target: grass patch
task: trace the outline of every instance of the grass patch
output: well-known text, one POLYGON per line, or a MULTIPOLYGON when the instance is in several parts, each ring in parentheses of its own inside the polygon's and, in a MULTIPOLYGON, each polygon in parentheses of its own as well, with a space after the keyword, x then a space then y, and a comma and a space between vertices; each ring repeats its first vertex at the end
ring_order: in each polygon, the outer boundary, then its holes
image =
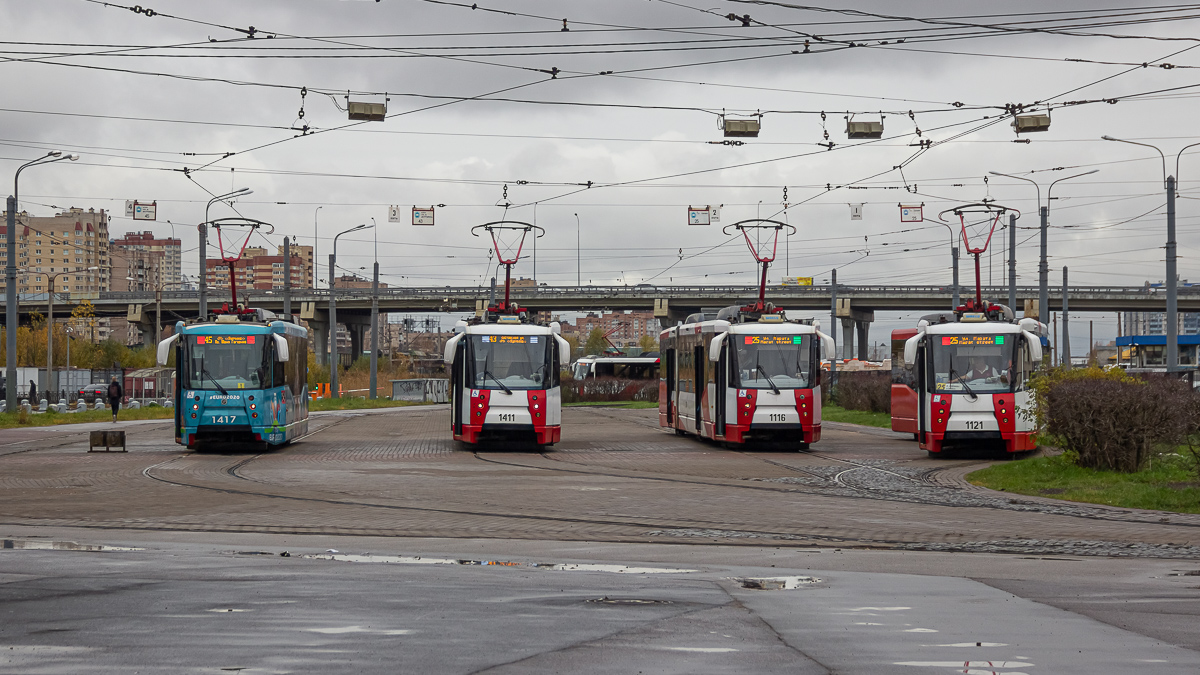
POLYGON ((973 484, 1017 494, 1052 497, 1072 501, 1107 505, 1119 507, 1158 510, 1186 513, 1200 513, 1200 480, 1191 461, 1179 455, 1156 457, 1150 468, 1131 474, 1082 468, 1075 465, 1066 453, 1054 456, 1033 458, 997 464, 968 475, 967 480, 973 484))
MULTIPOLYGON (((98 422, 110 422, 112 418, 111 410, 102 409, 71 413, 47 412, 43 414, 31 414, 24 416, 20 413, 0 413, 0 429, 26 427, 37 427, 98 422)), ((174 409, 155 406, 133 410, 122 408, 118 417, 120 421, 163 419, 172 419, 174 409)))
POLYGON ((856 424, 891 429, 891 417, 889 413, 863 411, 857 410, 848 410, 832 404, 826 404, 822 406, 821 415, 823 421, 829 421, 856 424))
POLYGON ((321 411, 348 410, 371 409, 402 407, 426 404, 406 401, 395 401, 388 399, 378 398, 373 400, 364 398, 344 398, 319 399, 311 400, 308 407, 310 412, 321 411))
POLYGON ((658 403, 651 401, 614 401, 610 402, 584 402, 566 403, 562 405, 565 407, 603 407, 633 409, 658 409, 658 403))

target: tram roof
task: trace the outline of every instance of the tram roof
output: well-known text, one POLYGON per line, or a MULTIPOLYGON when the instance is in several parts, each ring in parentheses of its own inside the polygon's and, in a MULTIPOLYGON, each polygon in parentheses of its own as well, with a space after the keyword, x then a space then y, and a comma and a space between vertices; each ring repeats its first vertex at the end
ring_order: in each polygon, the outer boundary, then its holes
POLYGON ((270 323, 250 322, 224 323, 206 322, 184 324, 182 334, 207 335, 255 335, 275 333, 292 335, 298 337, 307 337, 307 331, 298 325, 283 321, 274 321, 270 323))
POLYGON ((552 333, 552 329, 548 326, 532 324, 514 324, 489 323, 485 324, 468 324, 465 331, 469 335, 546 335, 552 333))
POLYGON ((692 335, 704 333, 718 334, 723 333, 761 335, 782 335, 815 334, 818 329, 814 325, 791 322, 771 323, 752 322, 748 323, 732 323, 722 320, 710 320, 708 321, 679 325, 661 331, 660 336, 692 335))
POLYGON ((1021 334, 1022 328, 1018 325, 1013 323, 990 321, 988 322, 955 322, 939 324, 931 324, 924 329, 926 333, 932 335, 969 335, 992 334, 1021 334))

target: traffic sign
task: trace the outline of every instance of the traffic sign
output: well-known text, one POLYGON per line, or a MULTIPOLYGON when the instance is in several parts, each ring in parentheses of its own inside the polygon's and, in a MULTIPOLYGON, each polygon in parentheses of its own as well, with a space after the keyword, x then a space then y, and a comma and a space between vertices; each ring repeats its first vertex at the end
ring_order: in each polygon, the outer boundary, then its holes
POLYGON ((131 217, 135 220, 156 220, 156 201, 148 204, 135 201, 133 203, 133 212, 131 217))
POLYGON ((390 205, 388 211, 388 222, 397 223, 401 222, 401 216, 400 218, 401 208, 397 205, 390 205))
POLYGON ((688 207, 688 224, 691 226, 705 226, 711 224, 711 208, 707 205, 703 207, 688 207))
POLYGON ((125 217, 132 218, 134 213, 134 200, 125 200, 125 217))
POLYGON ((435 213, 433 205, 427 208, 419 208, 414 206, 412 210, 412 225, 417 226, 433 226, 435 213))

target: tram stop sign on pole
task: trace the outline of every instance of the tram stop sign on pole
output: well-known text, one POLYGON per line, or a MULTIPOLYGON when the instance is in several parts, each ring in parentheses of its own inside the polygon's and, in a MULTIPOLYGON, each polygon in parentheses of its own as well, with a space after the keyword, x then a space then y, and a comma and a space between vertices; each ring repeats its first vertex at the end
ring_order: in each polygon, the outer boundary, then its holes
POLYGON ((703 207, 698 207, 688 206, 688 224, 691 226, 705 226, 711 224, 711 208, 707 205, 703 207))
POLYGON ((412 225, 417 226, 434 226, 434 221, 435 211, 433 206, 426 208, 419 208, 414 206, 412 210, 412 225))
POLYGON ((136 201, 132 203, 132 219, 137 220, 156 220, 156 201, 147 204, 136 201))
POLYGON ((907 206, 900 204, 900 218, 901 222, 923 222, 923 206, 907 206))
POLYGON ((390 205, 388 211, 388 222, 393 223, 397 223, 401 222, 401 208, 397 205, 390 205))

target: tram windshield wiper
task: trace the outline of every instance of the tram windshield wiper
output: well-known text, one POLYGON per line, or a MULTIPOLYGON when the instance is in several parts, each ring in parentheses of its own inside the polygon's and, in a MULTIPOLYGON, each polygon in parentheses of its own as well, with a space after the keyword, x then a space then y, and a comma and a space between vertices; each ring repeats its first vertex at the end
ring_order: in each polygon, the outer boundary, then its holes
POLYGON ((775 383, 774 384, 764 367, 763 368, 760 364, 756 364, 756 370, 760 373, 765 377, 768 384, 771 388, 776 394, 781 394, 780 390, 775 383))
POLYGON ((220 393, 224 396, 228 396, 228 392, 207 370, 204 365, 204 359, 202 356, 200 363, 200 372, 202 376, 206 376, 217 388, 220 393))
POLYGON ((950 368, 949 375, 952 380, 957 379, 972 400, 978 400, 978 395, 973 392, 967 384, 964 378, 960 375, 952 368, 950 368))
POLYGON ((483 373, 486 378, 490 378, 495 382, 508 394, 512 393, 511 389, 495 376, 489 370, 485 368, 483 373))

